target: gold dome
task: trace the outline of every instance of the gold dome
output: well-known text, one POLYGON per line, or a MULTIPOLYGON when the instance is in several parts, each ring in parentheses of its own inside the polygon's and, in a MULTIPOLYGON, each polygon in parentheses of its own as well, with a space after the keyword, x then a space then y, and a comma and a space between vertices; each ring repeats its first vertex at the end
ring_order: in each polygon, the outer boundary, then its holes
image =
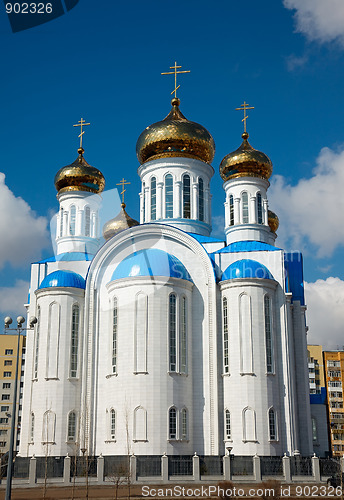
POLYGON ((220 175, 224 181, 240 177, 257 177, 267 179, 271 176, 273 167, 271 161, 268 156, 252 147, 247 140, 249 136, 246 132, 242 134, 243 141, 240 147, 235 151, 225 156, 220 165, 220 175))
POLYGON ((270 228, 273 233, 276 233, 279 226, 279 220, 278 216, 273 212, 274 211, 268 210, 268 224, 270 228))
POLYGON ((120 211, 117 216, 106 223, 103 228, 103 235, 106 241, 107 240, 124 230, 139 225, 139 222, 130 217, 125 210, 126 204, 122 202, 120 211))
POLYGON ((149 126, 142 132, 137 141, 136 150, 137 156, 141 164, 149 160, 152 160, 169 157, 188 157, 197 159, 210 164, 214 158, 215 150, 215 143, 210 133, 202 126, 186 119, 179 109, 180 100, 174 97, 171 102, 172 108, 170 112, 165 119, 149 126))
POLYGON ((58 192, 61 193, 69 191, 85 191, 95 193, 99 193, 103 191, 105 186, 105 180, 103 174, 97 169, 89 165, 83 157, 84 149, 80 147, 78 150, 79 156, 72 164, 62 168, 58 171, 55 177, 55 186, 58 192))

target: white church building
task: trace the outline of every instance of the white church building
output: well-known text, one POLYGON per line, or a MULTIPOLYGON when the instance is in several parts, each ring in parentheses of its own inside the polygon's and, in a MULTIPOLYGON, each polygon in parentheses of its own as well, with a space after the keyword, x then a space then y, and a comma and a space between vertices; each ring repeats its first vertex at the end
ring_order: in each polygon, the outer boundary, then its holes
POLYGON ((305 312, 301 258, 299 254, 290 254, 275 246, 278 217, 268 209, 267 192, 273 164, 265 154, 250 146, 246 131, 241 146, 222 160, 219 172, 224 182, 225 241, 211 237, 211 179, 213 175, 214 139, 204 127, 185 118, 179 109, 180 101, 175 97, 168 117, 144 129, 137 142, 138 170, 142 185, 140 196, 140 224, 127 214, 123 203, 120 213, 103 227, 99 227, 99 209, 105 182, 101 172, 87 163, 81 147, 74 163, 59 170, 55 178, 59 208, 57 219, 55 256, 32 264, 28 315, 39 318, 35 330, 28 332, 19 456, 62 456, 86 453, 90 455, 194 455, 223 455, 227 452, 236 455, 280 456, 297 452, 307 456, 313 453, 309 396, 305 312))

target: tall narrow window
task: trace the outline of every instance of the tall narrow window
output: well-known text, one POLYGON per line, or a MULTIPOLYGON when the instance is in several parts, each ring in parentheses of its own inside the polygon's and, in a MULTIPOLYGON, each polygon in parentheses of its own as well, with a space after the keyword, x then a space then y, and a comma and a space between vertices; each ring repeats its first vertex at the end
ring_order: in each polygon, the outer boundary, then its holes
POLYGON ((72 312, 72 316, 71 339, 71 349, 70 372, 70 377, 73 378, 77 377, 78 352, 78 348, 79 326, 79 305, 73 305, 72 312))
POLYGON ((71 441, 75 442, 76 440, 76 412, 72 411, 71 411, 68 416, 68 430, 67 441, 71 441))
POLYGON ((173 218, 173 178, 171 174, 167 174, 165 178, 165 218, 173 218))
POLYGON ((183 408, 181 411, 181 432, 182 430, 181 437, 184 441, 185 440, 188 438, 188 413, 186 408, 183 408))
POLYGON ((116 417, 115 410, 113 409, 111 409, 110 414, 110 433, 112 441, 114 438, 115 440, 116 426, 116 417))
POLYGON ((182 297, 181 301, 180 322, 180 372, 184 374, 187 373, 187 301, 186 297, 182 297))
POLYGON ((85 236, 89 237, 90 236, 91 220, 91 214, 90 207, 88 206, 86 206, 85 211, 85 236))
POLYGON ((229 352, 228 325, 228 308, 227 299, 225 296, 223 299, 223 331, 224 353, 224 373, 228 373, 229 371, 229 352))
POLYGON ((60 237, 64 236, 63 235, 63 228, 64 222, 63 220, 64 216, 64 212, 61 206, 60 213, 60 237))
POLYGON ((277 439, 276 426, 276 416, 275 412, 273 408, 270 408, 269 411, 269 439, 271 440, 275 440, 277 439))
POLYGON ((264 300, 264 306, 265 328, 265 333, 266 355, 266 359, 267 373, 273 373, 273 345, 272 340, 271 317, 271 303, 269 295, 265 295, 264 300))
POLYGON ((229 198, 229 206, 230 224, 231 226, 234 225, 234 200, 233 195, 230 195, 229 198))
POLYGON ((35 420, 35 416, 33 412, 31 412, 31 416, 30 431, 30 441, 33 442, 34 440, 34 434, 35 420))
POLYGON ((176 347, 177 343, 176 332, 176 295, 172 293, 169 297, 169 370, 172 372, 176 372, 176 357, 177 351, 176 347))
POLYGON ((118 311, 117 298, 115 297, 113 301, 113 318, 112 339, 112 373, 116 373, 117 367, 117 343, 118 321, 118 311))
POLYGON ((225 414, 225 439, 227 440, 231 439, 231 426, 230 413, 228 409, 226 409, 225 414))
POLYGON ((187 218, 190 219, 191 217, 191 204, 190 183, 190 176, 188 175, 184 175, 183 178, 183 218, 187 218))
POLYGON ((143 183, 142 188, 143 204, 143 222, 145 222, 145 216, 146 204, 145 187, 145 183, 143 183))
POLYGON ((315 418, 313 417, 311 418, 312 426, 312 434, 313 442, 316 442, 317 440, 317 423, 315 418))
POLYGON ((156 220, 156 178, 154 177, 152 177, 151 182, 151 220, 156 220))
POLYGON ((76 208, 73 204, 70 208, 70 235, 75 235, 76 225, 76 208))
POLYGON ((200 221, 204 221, 204 185, 203 180, 204 179, 200 178, 198 184, 198 201, 199 215, 199 219, 200 221))
POLYGON ((248 194, 247 192, 243 192, 241 197, 242 207, 242 223, 246 224, 247 223, 249 222, 248 202, 248 194))
POLYGON ((38 361, 39 351, 40 331, 41 311, 40 305, 39 307, 38 305, 37 312, 37 316, 36 335, 35 351, 34 370, 34 379, 38 379, 38 361))
POLYGON ((257 218, 258 224, 262 224, 263 222, 262 202, 262 198, 261 193, 258 193, 257 196, 257 218))
POLYGON ((176 409, 174 408, 170 408, 169 413, 169 439, 176 439, 177 437, 177 418, 176 409))

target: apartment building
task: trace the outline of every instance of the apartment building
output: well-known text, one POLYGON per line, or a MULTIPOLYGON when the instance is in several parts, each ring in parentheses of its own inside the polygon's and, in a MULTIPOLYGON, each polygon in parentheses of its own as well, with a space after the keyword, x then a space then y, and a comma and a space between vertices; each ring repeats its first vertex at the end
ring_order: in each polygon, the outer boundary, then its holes
POLYGON ((343 456, 344 448, 344 420, 343 397, 344 367, 344 353, 343 349, 338 351, 324 351, 323 355, 325 371, 325 379, 327 391, 327 403, 329 415, 330 444, 331 448, 332 456, 343 456))

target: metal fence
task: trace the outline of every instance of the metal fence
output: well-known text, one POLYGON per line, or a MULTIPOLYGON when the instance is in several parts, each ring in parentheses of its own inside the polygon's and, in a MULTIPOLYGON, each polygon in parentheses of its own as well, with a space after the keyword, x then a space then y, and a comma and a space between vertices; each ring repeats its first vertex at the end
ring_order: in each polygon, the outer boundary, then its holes
POLYGON ((293 476, 312 476, 312 459, 309 457, 303 457, 295 456, 290 458, 291 474, 293 476))
POLYGON ((235 456, 231 455, 231 471, 233 476, 244 475, 253 475, 253 457, 245 456, 235 456))
POLYGON ((336 474, 341 471, 340 470, 340 459, 338 458, 321 458, 320 461, 320 472, 321 476, 330 476, 336 474))
POLYGON ((261 465, 261 472, 262 476, 283 476, 283 466, 282 457, 275 456, 273 457, 261 457, 260 461, 261 465))
POLYGON ((193 475, 193 463, 192 456, 170 456, 168 463, 168 472, 170 476, 184 476, 193 475))
POLYGON ((13 477, 16 478, 26 479, 29 478, 30 457, 16 457, 14 464, 14 472, 13 477))
POLYGON ((146 477, 161 476, 161 456, 136 456, 136 472, 138 477, 146 477))
POLYGON ((119 478, 124 478, 129 476, 129 455, 125 455, 121 456, 104 456, 104 473, 105 477, 112 478, 112 479, 119 478))
POLYGON ((64 457, 36 457, 36 477, 41 479, 44 478, 59 478, 63 477, 64 465, 64 457))
POLYGON ((199 457, 200 461, 200 474, 206 476, 222 476, 223 474, 223 457, 221 456, 201 456, 199 457))
POLYGON ((76 457, 71 457, 70 472, 71 477, 97 477, 97 457, 82 457, 78 456, 76 457))

